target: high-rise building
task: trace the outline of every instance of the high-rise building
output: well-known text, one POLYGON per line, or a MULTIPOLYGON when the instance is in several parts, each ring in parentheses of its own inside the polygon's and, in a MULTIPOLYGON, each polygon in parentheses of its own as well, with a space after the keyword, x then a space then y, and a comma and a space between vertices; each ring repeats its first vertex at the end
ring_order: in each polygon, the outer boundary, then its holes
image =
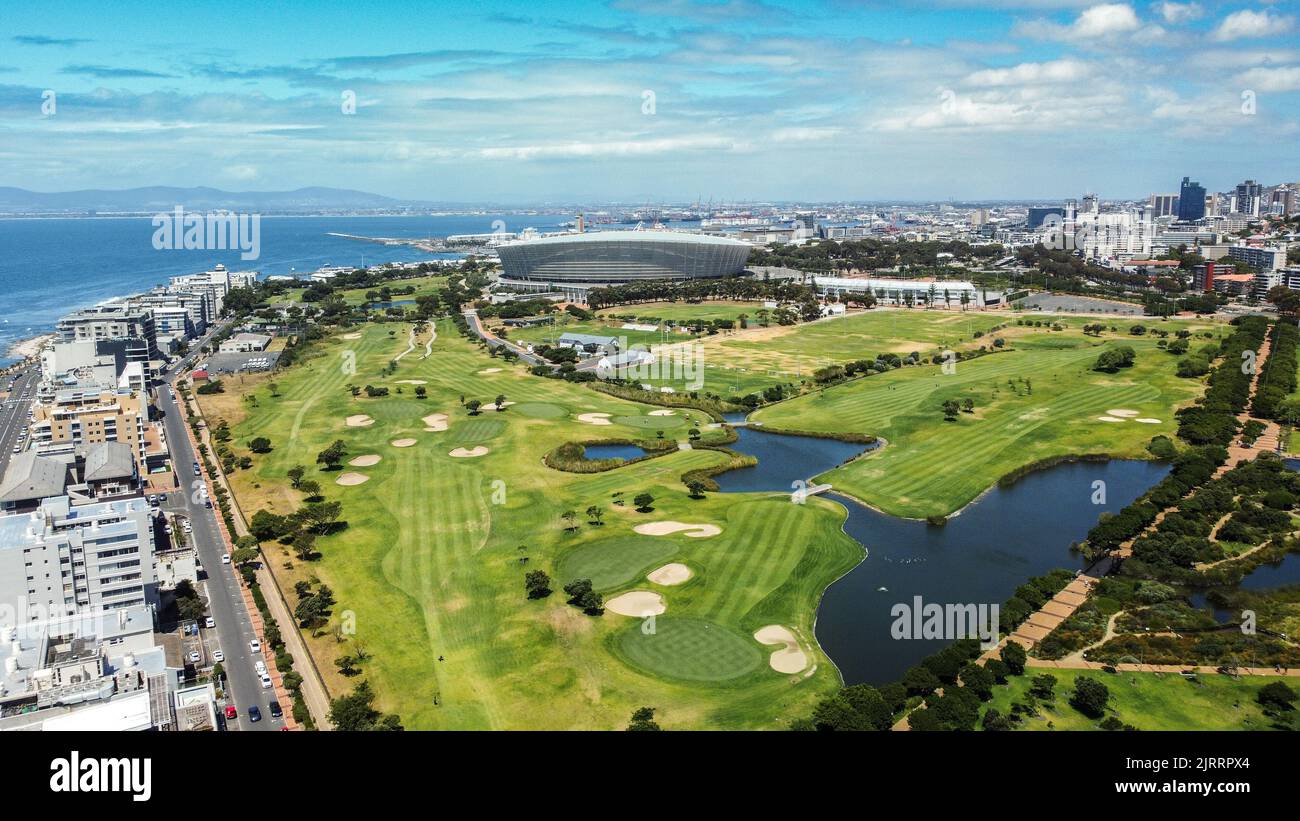
POLYGON ((1179 200, 1178 220, 1188 222, 1199 220, 1205 216, 1205 201, 1206 191, 1204 187, 1197 182, 1190 181, 1189 177, 1184 177, 1181 184, 1179 200))
POLYGON ((1042 227, 1049 216, 1054 215, 1063 221, 1066 212, 1064 207, 1030 207, 1028 211, 1027 230, 1035 230, 1042 227))
POLYGON ((1149 204, 1152 218, 1157 218, 1165 216, 1176 216, 1178 211, 1179 195, 1175 193, 1165 193, 1163 194, 1152 194, 1149 198, 1149 204))
POLYGON ((1262 186, 1254 180, 1247 180, 1235 187, 1236 206, 1235 210, 1240 213, 1252 216, 1260 216, 1260 203, 1262 191, 1262 186))

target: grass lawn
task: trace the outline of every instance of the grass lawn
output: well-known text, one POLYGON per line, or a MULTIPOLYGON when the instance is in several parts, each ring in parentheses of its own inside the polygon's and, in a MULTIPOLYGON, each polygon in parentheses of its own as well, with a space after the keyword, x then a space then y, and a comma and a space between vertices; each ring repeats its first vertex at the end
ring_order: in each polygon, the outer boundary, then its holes
MULTIPOLYGON (((1145 445, 1155 434, 1175 435, 1174 410, 1192 401, 1204 388, 1201 380, 1179 379, 1175 374, 1177 358, 1158 348, 1154 339, 1107 332, 1100 341, 1083 335, 1077 328, 1091 319, 1078 319, 1061 332, 1007 328, 1011 350, 956 364, 955 373, 945 374, 938 365, 907 367, 831 387, 762 409, 751 417, 777 427, 811 431, 868 433, 887 439, 888 446, 817 478, 891 514, 918 518, 957 511, 1009 472, 1039 460, 1067 455, 1098 454, 1145 458, 1145 445), (1135 366, 1111 375, 1090 370, 1100 351, 1120 345, 1132 346, 1137 353, 1135 366), (976 411, 947 423, 941 410, 943 401, 973 399, 976 411), (1120 422, 1100 421, 1112 409, 1137 411, 1120 422), (1157 424, 1138 423, 1135 418, 1159 419, 1157 424)), ((1186 324, 1171 322, 1160 325, 1172 331, 1186 324)))
POLYGON ((556 314, 556 324, 522 328, 506 328, 508 339, 517 343, 554 344, 562 334, 573 333, 626 338, 628 346, 637 345, 647 347, 690 339, 689 334, 669 333, 622 329, 623 321, 581 321, 566 314, 556 314))
POLYGON ((1283 680, 1294 689, 1295 679, 1254 676, 1235 678, 1216 674, 1202 674, 1192 681, 1175 674, 1127 673, 1109 674, 1095 671, 1028 667, 1024 676, 1009 678, 1007 686, 994 687, 994 696, 985 709, 994 708, 1006 715, 1012 702, 1024 698, 1033 676, 1048 673, 1057 678, 1055 706, 1040 708, 1040 715, 1026 720, 1020 729, 1035 730, 1094 730, 1099 722, 1084 715, 1068 703, 1077 677, 1084 675, 1104 683, 1110 692, 1108 713, 1140 730, 1188 731, 1193 730, 1258 730, 1270 728, 1270 720, 1264 716, 1255 698, 1259 689, 1274 680, 1283 680))
POLYGON ((275 542, 262 545, 292 605, 294 582, 318 579, 332 588, 338 600, 329 624, 303 630, 332 696, 348 691, 359 679, 339 675, 333 661, 361 644, 369 657, 361 667, 385 711, 397 712, 407 727, 421 729, 622 728, 635 708, 653 705, 664 727, 779 729, 840 684, 834 667, 815 644, 806 645, 813 667, 797 677, 778 674, 766 664, 771 650, 751 637, 764 624, 784 624, 808 639, 822 589, 861 559, 861 548, 841 531, 843 509, 819 498, 797 506, 780 496, 717 494, 691 501, 679 478, 684 471, 720 464, 724 455, 703 449, 680 451, 599 474, 568 474, 544 467, 541 456, 562 442, 616 436, 652 438, 658 428, 684 439, 681 417, 649 417, 651 409, 576 385, 527 375, 521 365, 481 375, 494 362, 443 321, 430 358, 408 354, 390 377, 380 371, 406 343, 384 326, 366 327, 360 340, 327 339, 295 367, 272 374, 227 379, 225 393, 200 397, 206 414, 230 421, 238 454, 254 436, 268 436, 274 449, 231 478, 245 515, 266 507, 287 514, 302 503, 285 476, 298 463, 343 507, 347 529, 318 541, 321 558, 303 563, 275 542), (668 607, 653 633, 642 632, 642 621, 609 612, 593 618, 566 604, 560 588, 579 574, 595 579, 607 598, 628 590, 655 590, 668 607), (337 438, 349 447, 343 471, 364 473, 370 481, 345 488, 315 465, 315 454, 337 438), (724 532, 709 538, 639 536, 633 526, 663 520, 716 523, 724 532), (669 561, 683 562, 695 573, 685 585, 658 588, 644 574, 669 561), (525 598, 524 574, 534 568, 549 572, 555 594, 537 601, 525 598), (490 402, 500 393, 519 404, 469 417, 459 397, 490 402), (393 393, 385 398, 351 397, 348 384, 386 385, 393 393), (593 426, 575 419, 590 412, 606 413, 628 425, 593 426), (420 418, 435 412, 449 415, 448 430, 430 433, 420 418), (643 490, 655 496, 653 512, 637 513, 629 500, 643 490), (383 458, 373 467, 348 467, 346 461, 370 453, 383 458), (456 447, 489 449, 476 459, 449 456, 456 447), (424 379, 429 397, 419 401, 405 379, 424 379), (356 413, 375 419, 369 427, 347 427, 343 420, 356 413), (355 618, 355 637, 337 632, 345 613, 355 618), (583 513, 592 504, 604 509, 602 524, 592 524, 583 513), (572 533, 560 515, 568 509, 580 514, 572 533), (355 354, 356 374, 342 372, 347 350, 355 354), (417 439, 414 447, 394 448, 392 440, 417 439), (268 381, 277 382, 279 397, 270 397, 268 381))
MULTIPOLYGON (((386 281, 384 284, 394 290, 413 286, 417 290, 410 294, 393 294, 393 301, 402 302, 408 300, 414 300, 419 296, 432 294, 446 287, 447 276, 428 275, 419 277, 386 281)), ((366 301, 366 294, 370 291, 380 291, 383 285, 373 288, 361 288, 336 291, 348 305, 358 305, 366 301)), ((282 302, 301 303, 303 289, 289 289, 278 301, 282 302)))
POLYGON ((748 315, 752 320, 756 311, 763 308, 763 301, 705 301, 700 303, 666 302, 647 303, 619 306, 602 310, 597 313, 602 317, 633 316, 651 321, 671 321, 679 324, 694 321, 711 321, 717 319, 737 320, 742 313, 748 315))

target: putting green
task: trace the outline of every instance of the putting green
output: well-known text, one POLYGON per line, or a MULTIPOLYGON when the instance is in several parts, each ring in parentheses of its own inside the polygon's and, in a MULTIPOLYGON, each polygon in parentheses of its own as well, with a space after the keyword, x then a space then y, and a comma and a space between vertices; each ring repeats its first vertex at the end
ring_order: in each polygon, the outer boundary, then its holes
MULTIPOLYGON (((357 404, 365 408, 367 413, 378 421, 394 421, 409 422, 416 420, 430 412, 430 405, 415 399, 394 398, 390 395, 382 400, 358 400, 357 404)), ((406 388, 408 396, 412 389, 408 384, 406 388)))
POLYGON ((567 409, 559 405, 543 402, 524 402, 510 408, 512 412, 524 415, 532 418, 549 419, 557 419, 565 417, 568 413, 567 409))
POLYGON ((631 665, 651 674, 687 681, 725 681, 743 676, 759 668, 765 656, 753 640, 712 622, 689 618, 657 617, 654 623, 654 634, 648 635, 642 632, 642 624, 637 624, 617 637, 616 644, 620 656, 631 665))
POLYGON ((589 578, 596 590, 603 591, 618 587, 642 576, 648 570, 663 563, 678 552, 678 547, 668 540, 645 537, 618 537, 586 543, 565 552, 556 563, 557 580, 564 585, 575 579, 589 578))
POLYGON ((614 423, 645 430, 668 430, 682 426, 684 422, 683 418, 676 416, 650 416, 618 416, 613 419, 614 423))
POLYGON ((481 442, 496 438, 505 428, 506 422, 500 419, 475 417, 471 417, 467 420, 452 423, 449 442, 455 445, 481 442))

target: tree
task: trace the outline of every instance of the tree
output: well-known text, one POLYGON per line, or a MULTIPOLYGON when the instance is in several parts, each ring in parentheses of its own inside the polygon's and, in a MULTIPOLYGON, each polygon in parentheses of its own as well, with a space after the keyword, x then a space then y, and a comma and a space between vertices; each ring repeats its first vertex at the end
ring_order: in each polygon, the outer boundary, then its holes
POLYGON ((329 715, 329 720, 336 730, 345 732, 350 731, 400 731, 404 729, 396 715, 386 716, 373 708, 375 696, 368 682, 362 681, 351 694, 345 695, 331 701, 329 715))
POLYGON ((1266 714, 1280 713, 1294 709, 1294 704, 1298 694, 1283 682, 1276 681, 1262 687, 1258 692, 1256 698, 1259 704, 1263 707, 1266 714))
POLYGON ((297 489, 305 473, 306 469, 303 465, 297 465, 287 470, 287 476, 290 480, 293 488, 297 489))
POLYGON ((500 412, 505 409, 506 397, 504 394, 501 394, 496 397, 495 401, 495 405, 496 411, 500 412))
POLYGON ((309 596, 300 600, 293 613, 301 628, 309 628, 324 620, 326 609, 316 596, 309 596))
POLYGON ((1070 704, 1086 715, 1092 718, 1099 718, 1104 714, 1109 697, 1109 690, 1104 684, 1091 678, 1080 676, 1075 683, 1075 688, 1070 698, 1070 704))
POLYGON ((902 683, 909 695, 927 695, 939 688, 942 684, 936 675, 925 667, 919 665, 908 669, 903 676, 902 683))
POLYGON ((354 656, 345 654, 335 659, 335 664, 341 674, 348 677, 355 676, 361 672, 357 666, 358 660, 354 656))
POLYGON ((415 394, 418 399, 425 399, 427 395, 427 391, 426 387, 421 385, 415 387, 415 394))
POLYGON ((296 486, 304 495, 305 497, 310 499, 319 497, 321 493, 321 487, 319 483, 314 480, 303 480, 296 486))
POLYGON ((279 396, 278 389, 280 388, 276 382, 269 382, 268 387, 270 394, 273 398, 279 396))
POLYGON ((634 503, 638 512, 648 512, 654 509, 652 507, 655 498, 649 493, 643 492, 634 497, 634 503))
POLYGON ((292 546, 296 554, 300 560, 305 561, 309 560, 315 555, 314 544, 316 538, 315 535, 309 532, 298 533, 292 541, 292 546))
POLYGON ((482 404, 479 399, 466 401, 465 406, 468 410, 470 416, 477 415, 482 404))
POLYGON ((338 468, 342 460, 347 455, 347 448, 346 443, 342 440, 335 440, 332 444, 317 454, 316 463, 324 465, 324 470, 333 470, 338 468))
POLYGON ((960 406, 958 402, 953 399, 943 401, 942 405, 945 421, 955 421, 960 411, 960 406))
POLYGON ((963 667, 961 673, 961 680, 963 687, 968 688, 978 696, 982 702, 991 699, 995 680, 993 674, 982 665, 972 662, 963 667))
POLYGON ((570 596, 568 603, 581 608, 587 615, 600 615, 603 611, 603 599, 601 595, 594 592, 590 579, 577 579, 564 586, 564 592, 570 596))
POLYGON ((551 579, 544 571, 538 570, 527 572, 525 579, 525 588, 528 599, 537 599, 544 598, 550 595, 552 591, 550 587, 551 579))
POLYGON ((689 497, 693 499, 699 499, 704 497, 706 486, 702 481, 696 479, 688 482, 689 497))
POLYGON ((654 720, 655 708, 649 707, 640 707, 632 715, 627 731, 660 731, 661 727, 654 720))
POLYGON ((974 412, 974 402, 972 398, 965 398, 962 403, 962 411, 969 414, 974 412))
POLYGON ((1019 676, 1024 674, 1027 659, 1027 654, 1023 646, 1015 641, 1008 640, 1002 649, 1000 655, 1001 659, 1006 665, 1011 675, 1019 676))
POLYGON ((1113 373, 1122 368, 1127 368, 1133 366, 1136 355, 1134 349, 1128 346, 1123 346, 1105 351, 1100 354, 1094 365, 1094 370, 1113 373))
POLYGON ((271 440, 266 437, 256 437, 249 442, 249 449, 255 453, 262 454, 270 452, 272 448, 271 440))
POLYGON ((337 501, 327 502, 309 502, 295 514, 314 532, 321 535, 328 533, 333 527, 341 515, 341 503, 337 501))
POLYGON ((567 522, 566 530, 572 531, 576 529, 576 521, 577 515, 576 511, 571 510, 567 510, 562 514, 562 518, 567 522))
POLYGON ((599 526, 603 517, 603 511, 599 506, 593 505, 587 508, 585 512, 591 522, 599 526))

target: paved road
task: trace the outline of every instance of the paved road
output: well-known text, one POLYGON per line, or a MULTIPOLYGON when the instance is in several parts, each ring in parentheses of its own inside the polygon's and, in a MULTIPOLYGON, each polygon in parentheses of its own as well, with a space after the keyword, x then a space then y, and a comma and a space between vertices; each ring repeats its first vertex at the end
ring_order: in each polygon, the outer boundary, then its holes
POLYGON ((512 350, 519 355, 521 359, 530 365, 544 365, 551 367, 550 363, 531 353, 517 344, 495 337, 487 332, 474 309, 464 309, 463 314, 469 326, 470 330, 486 342, 490 348, 504 347, 512 350))
MULTIPOLYGON (((263 688, 253 666, 261 656, 250 651, 249 643, 255 636, 249 615, 245 608, 234 565, 221 563, 221 556, 225 551, 217 521, 217 510, 207 508, 198 490, 202 483, 193 473, 194 454, 186 432, 184 413, 165 385, 159 385, 156 406, 164 415, 163 421, 176 477, 182 485, 169 493, 165 508, 170 513, 178 513, 190 519, 194 531, 188 536, 207 575, 206 588, 210 614, 216 621, 216 631, 204 630, 208 653, 219 648, 225 655, 227 704, 233 703, 238 708, 239 719, 228 723, 230 729, 264 731, 278 731, 284 722, 271 719, 267 705, 274 698, 273 690, 263 688), (249 721, 247 713, 251 705, 259 706, 264 720, 254 723, 249 721)), ((177 373, 174 367, 164 375, 169 379, 177 373)), ((196 350, 204 343, 200 340, 191 346, 196 350)), ((291 705, 282 703, 283 710, 291 709, 291 705)))
MULTIPOLYGON (((13 448, 17 444, 19 431, 26 427, 28 411, 32 408, 36 387, 39 382, 39 368, 32 367, 15 376, 14 389, 0 405, 0 477, 2 477, 13 455, 13 448), (25 389, 29 394, 26 399, 20 398, 25 389)), ((7 387, 7 383, 1 387, 7 387)))

